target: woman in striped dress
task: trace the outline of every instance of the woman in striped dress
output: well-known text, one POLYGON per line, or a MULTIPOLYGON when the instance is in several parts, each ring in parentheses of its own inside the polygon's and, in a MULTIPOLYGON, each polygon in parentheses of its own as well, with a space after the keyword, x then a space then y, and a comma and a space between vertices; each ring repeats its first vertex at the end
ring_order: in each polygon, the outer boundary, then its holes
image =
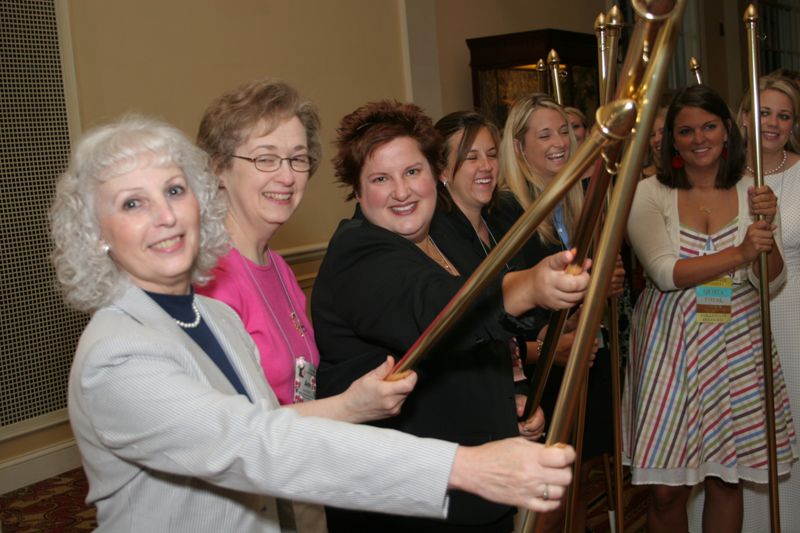
MULTIPOLYGON (((741 178, 744 156, 742 139, 722 98, 707 86, 692 86, 677 93, 666 115, 662 148, 662 169, 657 176, 643 180, 638 187, 627 227, 634 250, 646 269, 647 285, 635 308, 625 394, 625 445, 635 484, 652 484, 652 497, 648 515, 648 531, 688 531, 686 504, 693 486, 702 483, 706 492, 703 522, 705 531, 742 531, 742 481, 767 482, 766 434, 762 395, 760 318, 756 266, 759 252, 768 252, 768 276, 773 285, 784 283, 785 277, 776 221, 777 201, 769 187, 754 188, 751 178, 741 178), (761 213, 767 220, 753 221, 761 213)), ((779 471, 788 471, 794 456, 795 437, 780 364, 773 349, 779 471)))

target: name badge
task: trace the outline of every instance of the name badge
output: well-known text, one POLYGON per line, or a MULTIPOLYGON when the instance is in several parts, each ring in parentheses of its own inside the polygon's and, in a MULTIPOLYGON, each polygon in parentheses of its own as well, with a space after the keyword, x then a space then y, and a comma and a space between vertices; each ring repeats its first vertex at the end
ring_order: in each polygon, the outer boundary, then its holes
POLYGON ((316 377, 317 370, 313 363, 305 359, 304 355, 296 358, 295 368, 294 391, 294 403, 299 403, 314 400, 316 396, 316 390, 317 386, 316 377))
POLYGON ((695 288, 696 296, 696 322, 701 323, 715 324, 728 323, 731 319, 732 278, 728 276, 722 277, 708 282, 695 288))

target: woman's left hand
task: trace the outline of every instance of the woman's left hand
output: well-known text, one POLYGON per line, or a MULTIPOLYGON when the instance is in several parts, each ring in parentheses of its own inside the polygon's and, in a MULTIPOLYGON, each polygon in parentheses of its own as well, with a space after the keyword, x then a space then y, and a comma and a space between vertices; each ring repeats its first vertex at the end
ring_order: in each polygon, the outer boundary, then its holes
POLYGON ((613 297, 620 296, 624 290, 625 271, 623 262, 620 254, 618 254, 614 271, 613 272, 608 296, 613 297))
MULTIPOLYGON (((526 439, 532 441, 538 441, 543 435, 545 424, 545 417, 541 407, 537 407, 534 413, 525 421, 518 422, 518 427, 520 435, 526 439)), ((516 413, 518 418, 522 417, 527 399, 527 396, 520 394, 516 394, 516 413)))
POLYGON ((765 219, 768 223, 772 223, 777 211, 777 198, 769 186, 765 185, 759 187, 748 187, 748 198, 750 213, 754 218, 758 215, 764 215, 765 219))

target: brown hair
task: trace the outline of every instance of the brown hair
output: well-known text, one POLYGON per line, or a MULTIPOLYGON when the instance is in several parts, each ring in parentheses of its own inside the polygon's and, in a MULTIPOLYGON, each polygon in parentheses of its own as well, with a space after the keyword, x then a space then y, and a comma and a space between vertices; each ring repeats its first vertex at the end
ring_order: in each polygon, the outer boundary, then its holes
MULTIPOLYGON (((443 137, 444 145, 443 150, 445 161, 449 161, 450 151, 450 139, 460 132, 464 132, 457 148, 455 164, 452 172, 454 176, 463 164, 472 147, 473 142, 481 130, 485 128, 489 133, 499 152, 500 146, 500 136, 498 128, 484 116, 479 113, 471 111, 457 111, 442 117, 434 126, 443 137)), ((451 212, 453 207, 453 201, 448 190, 439 183, 437 186, 439 190, 439 206, 447 212, 451 212)), ((489 209, 495 205, 497 196, 497 185, 488 204, 489 209)))
POLYGON ((682 166, 676 168, 671 165, 672 158, 677 153, 674 147, 674 131, 675 119, 681 110, 688 107, 699 108, 719 118, 728 134, 727 151, 727 158, 721 158, 715 183, 716 188, 730 189, 741 179, 745 156, 743 140, 738 128, 734 125, 731 113, 726 103, 717 92, 705 85, 692 85, 677 92, 672 101, 665 118, 661 155, 662 161, 657 177, 658 181, 671 188, 682 189, 690 189, 691 185, 682 166))
POLYGON ((230 167, 234 153, 260 122, 264 123, 264 134, 271 132, 280 122, 295 116, 300 120, 306 131, 308 146, 308 154, 312 162, 310 177, 317 170, 321 157, 321 146, 319 138, 320 121, 316 108, 310 101, 302 100, 294 88, 283 81, 271 79, 261 79, 246 83, 222 95, 213 101, 206 110, 201 121, 196 142, 210 157, 212 167, 217 173, 230 167))
POLYGON ((337 153, 333 161, 335 176, 342 185, 351 189, 346 199, 353 199, 359 191, 361 171, 366 160, 377 148, 400 137, 409 137, 417 142, 420 150, 430 165, 434 178, 438 178, 446 164, 441 136, 433 126, 432 120, 417 105, 385 100, 367 103, 341 119, 335 143, 337 147, 337 153))

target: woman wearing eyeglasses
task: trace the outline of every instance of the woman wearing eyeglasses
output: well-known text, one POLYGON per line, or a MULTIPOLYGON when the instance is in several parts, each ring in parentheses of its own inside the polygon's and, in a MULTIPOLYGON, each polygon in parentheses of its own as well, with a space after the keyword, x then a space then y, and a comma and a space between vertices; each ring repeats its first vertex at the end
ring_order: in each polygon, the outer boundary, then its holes
MULTIPOLYGON (((214 279, 205 286, 197 287, 197 292, 225 302, 236 311, 259 349, 262 369, 281 406, 314 400, 316 395, 316 371, 320 359, 313 330, 306 314, 306 299, 292 271, 282 257, 270 249, 269 242, 276 231, 292 216, 303 197, 308 180, 317 168, 321 153, 318 115, 312 103, 301 99, 295 89, 281 81, 267 79, 252 81, 222 95, 211 104, 204 114, 198 133, 198 145, 207 152, 227 203, 225 225, 233 246, 219 261, 212 273, 214 279)), ((313 402, 304 406, 309 414, 358 422, 372 421, 395 415, 416 382, 416 375, 408 376, 398 388, 382 379, 392 370, 393 362, 389 359, 359 380, 332 402, 313 402)), ((323 509, 294 504, 300 531, 325 531, 323 509)))

